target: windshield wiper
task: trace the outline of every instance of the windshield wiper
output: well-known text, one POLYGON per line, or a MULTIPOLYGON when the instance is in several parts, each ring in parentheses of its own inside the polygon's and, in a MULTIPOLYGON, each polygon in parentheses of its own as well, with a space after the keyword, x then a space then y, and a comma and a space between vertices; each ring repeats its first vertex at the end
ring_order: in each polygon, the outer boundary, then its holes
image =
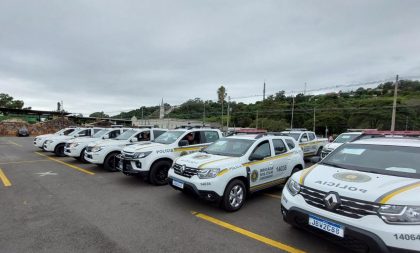
POLYGON ((322 164, 333 167, 337 168, 341 168, 345 169, 347 168, 343 168, 345 167, 332 163, 322 162, 320 163, 322 164))

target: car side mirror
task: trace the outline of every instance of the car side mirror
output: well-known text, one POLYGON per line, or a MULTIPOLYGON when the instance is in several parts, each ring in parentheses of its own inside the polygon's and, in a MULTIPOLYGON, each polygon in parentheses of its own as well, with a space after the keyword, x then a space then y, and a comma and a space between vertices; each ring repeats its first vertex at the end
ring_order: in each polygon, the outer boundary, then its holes
POLYGON ((300 141, 301 143, 306 142, 308 142, 308 139, 306 138, 302 138, 300 141))
POLYGON ((250 161, 254 161, 263 160, 264 158, 263 156, 256 154, 251 154, 249 158, 250 161))
POLYGON ((309 159, 311 163, 317 163, 321 161, 322 160, 320 156, 314 156, 309 159))
POLYGON ((74 137, 76 138, 80 136, 79 134, 75 134, 74 137))
POLYGON ((181 147, 188 146, 189 144, 190 143, 186 140, 183 140, 179 141, 179 145, 178 143, 179 147, 181 147))
POLYGON ((138 140, 136 139, 138 138, 134 137, 130 139, 130 142, 136 142, 138 140))
POLYGON ((103 136, 102 139, 109 139, 109 135, 107 134, 103 136))

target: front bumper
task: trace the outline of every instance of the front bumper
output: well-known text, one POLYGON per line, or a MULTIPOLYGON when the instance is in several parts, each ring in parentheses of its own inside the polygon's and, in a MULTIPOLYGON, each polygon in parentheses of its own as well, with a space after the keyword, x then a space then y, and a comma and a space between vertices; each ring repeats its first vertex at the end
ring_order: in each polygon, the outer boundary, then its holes
POLYGON ((200 179, 196 176, 192 176, 191 178, 186 177, 176 174, 173 169, 170 169, 168 173, 169 183, 174 189, 179 190, 187 191, 192 193, 196 195, 201 198, 211 201, 217 201, 223 196, 224 188, 221 184, 220 178, 204 179, 200 179), (174 185, 173 182, 174 180, 178 182, 182 182, 184 186, 182 189, 174 185))
POLYGON ((76 146, 78 147, 65 147, 64 152, 64 154, 70 157, 76 157, 76 158, 81 156, 81 149, 82 151, 83 147, 76 146))
POLYGON ((49 143, 44 142, 43 147, 44 150, 49 152, 53 152, 56 146, 56 143, 55 142, 49 143))
POLYGON ((89 163, 98 164, 103 164, 104 162, 104 155, 103 155, 99 152, 85 152, 85 160, 89 162, 89 163))
POLYGON ((136 175, 147 176, 149 172, 149 170, 143 169, 143 165, 140 159, 131 159, 123 158, 122 155, 117 155, 116 158, 116 163, 117 167, 116 168, 124 174, 127 175, 136 175))
POLYGON ((368 215, 359 219, 355 219, 317 208, 306 203, 301 195, 292 196, 288 190, 284 187, 281 203, 281 208, 284 220, 289 223, 300 227, 333 242, 356 251, 357 252, 382 252, 386 253, 403 252, 418 252, 420 244, 419 240, 400 240, 395 237, 396 234, 419 234, 420 229, 420 225, 390 225, 385 223, 379 216, 373 215, 368 215), (344 238, 341 238, 314 227, 310 226, 308 220, 310 215, 314 215, 321 218, 344 226, 344 238))

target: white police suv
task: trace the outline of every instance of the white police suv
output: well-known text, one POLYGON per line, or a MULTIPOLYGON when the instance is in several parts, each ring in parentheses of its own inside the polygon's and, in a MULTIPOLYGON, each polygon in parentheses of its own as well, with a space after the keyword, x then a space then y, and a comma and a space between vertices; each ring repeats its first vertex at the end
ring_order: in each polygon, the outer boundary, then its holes
POLYGON ((241 135, 222 138, 200 152, 178 158, 169 172, 170 183, 175 189, 183 191, 190 191, 205 199, 213 201, 220 200, 221 206, 228 211, 235 211, 240 209, 245 201, 247 194, 270 187, 284 183, 292 174, 304 168, 303 152, 296 141, 291 137, 287 136, 277 136, 261 134, 259 135, 241 135))
POLYGON ((325 144, 322 150, 321 154, 321 158, 323 158, 325 157, 334 150, 345 143, 353 141, 355 139, 363 134, 363 132, 345 132, 347 133, 343 133, 336 137, 333 142, 325 144))
POLYGON ((222 137, 221 131, 217 129, 203 128, 191 128, 187 128, 171 130, 161 135, 151 143, 142 143, 124 148, 120 156, 118 157, 119 161, 118 169, 126 175, 139 175, 147 178, 152 184, 159 185, 167 184, 168 174, 168 170, 172 165, 174 160, 180 156, 195 152, 196 152, 212 143, 222 137))
POLYGON ((329 141, 325 138, 318 138, 314 132, 310 131, 308 131, 304 128, 296 128, 292 129, 286 129, 286 131, 284 131, 280 132, 288 135, 294 138, 298 142, 304 153, 305 158, 306 157, 315 156, 320 156, 321 153, 323 148, 328 142, 329 141))
POLYGON ((64 154, 70 157, 74 157, 74 158, 83 162, 86 162, 85 157, 85 150, 89 143, 101 140, 109 139, 113 139, 117 137, 129 128, 106 128, 97 132, 90 138, 80 137, 67 141, 65 145, 64 154))
POLYGON ((114 139, 110 139, 102 140, 90 143, 87 147, 85 151, 85 160, 91 163, 99 165, 103 165, 104 168, 109 171, 117 171, 116 166, 116 156, 122 151, 124 147, 138 143, 143 142, 150 143, 150 141, 155 139, 158 136, 166 132, 166 129, 150 128, 143 128, 137 129, 133 128, 126 131, 114 139))
POLYGON ((39 147, 37 148, 43 149, 43 146, 46 140, 50 137, 60 135, 68 135, 73 132, 76 128, 74 127, 69 127, 71 128, 66 128, 62 129, 55 133, 51 134, 47 134, 36 136, 34 139, 34 146, 39 147))
POLYGON ((67 135, 55 135, 48 137, 46 141, 44 142, 43 147, 44 151, 53 152, 58 156, 65 156, 64 152, 65 144, 68 140, 80 137, 84 137, 85 138, 93 136, 96 132, 100 131, 103 128, 77 128, 69 134, 67 135))
MULTIPOLYGON (((283 218, 289 223, 315 233, 342 245, 361 252, 419 252, 420 246, 420 138, 395 137, 395 135, 420 135, 419 132, 392 132, 393 136, 361 139, 341 145, 319 163, 292 176, 284 189, 281 201, 283 218)), ((377 132, 378 136, 388 132, 377 132)))

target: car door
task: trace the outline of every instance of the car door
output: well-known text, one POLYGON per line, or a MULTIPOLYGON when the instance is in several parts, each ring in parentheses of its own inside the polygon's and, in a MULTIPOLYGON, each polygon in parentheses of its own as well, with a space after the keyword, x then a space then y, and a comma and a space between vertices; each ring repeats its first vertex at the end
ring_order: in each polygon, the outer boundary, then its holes
POLYGON ((270 143, 268 140, 264 140, 257 145, 252 152, 249 157, 250 159, 249 163, 246 164, 249 169, 250 173, 250 187, 256 189, 262 186, 266 183, 272 181, 274 176, 274 163, 272 159, 268 159, 272 157, 272 148, 270 143), (257 156, 263 159, 259 160, 254 160, 251 158, 257 156))
POLYGON ((309 154, 311 152, 311 148, 308 137, 307 133, 303 133, 300 138, 299 143, 299 144, 303 151, 305 155, 309 154))
POLYGON ((310 150, 309 152, 312 154, 312 153, 316 153, 318 150, 318 143, 316 141, 316 137, 314 133, 308 133, 308 135, 310 150))
POLYGON ((280 138, 278 139, 274 139, 272 140, 274 152, 274 157, 278 157, 279 158, 273 160, 274 170, 274 175, 275 179, 279 179, 287 177, 290 175, 290 171, 292 170, 291 165, 291 156, 292 155, 288 154, 288 149, 286 145, 283 140, 280 138))
POLYGON ((180 155, 181 156, 199 151, 199 150, 207 145, 204 138, 203 139, 202 131, 192 131, 184 134, 184 135, 180 141, 188 141, 188 145, 177 148, 177 152, 178 150, 180 155))

